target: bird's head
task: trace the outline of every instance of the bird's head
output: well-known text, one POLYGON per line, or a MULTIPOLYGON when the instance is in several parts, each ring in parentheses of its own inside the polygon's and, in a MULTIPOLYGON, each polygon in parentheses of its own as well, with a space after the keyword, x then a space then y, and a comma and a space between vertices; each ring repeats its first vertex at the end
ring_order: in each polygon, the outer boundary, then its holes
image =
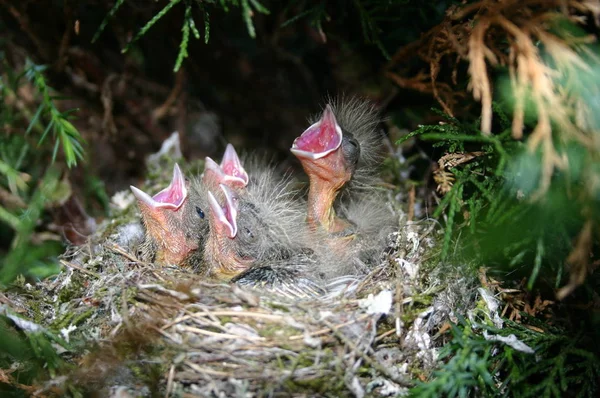
POLYGON ((175 164, 171 183, 164 189, 152 196, 134 186, 130 187, 137 201, 146 231, 146 239, 154 252, 151 256, 157 264, 164 265, 170 264, 183 265, 190 254, 199 248, 202 232, 206 228, 205 211, 198 201, 189 199, 198 196, 194 190, 190 191, 189 186, 179 166, 175 164))
POLYGON ((338 123, 332 107, 327 105, 320 119, 309 127, 298 137, 294 140, 291 151, 300 161, 309 176, 316 175, 335 184, 343 184, 350 180, 354 172, 360 156, 360 147, 357 141, 350 132, 344 130, 338 123))
POLYGON ((327 230, 332 232, 347 227, 342 221, 336 218, 333 209, 333 203, 339 191, 353 177, 360 155, 360 145, 350 132, 344 131, 337 121, 331 105, 327 105, 320 119, 305 130, 293 143, 291 151, 300 161, 310 180, 309 203, 309 210, 308 219, 310 224, 323 226, 327 230))

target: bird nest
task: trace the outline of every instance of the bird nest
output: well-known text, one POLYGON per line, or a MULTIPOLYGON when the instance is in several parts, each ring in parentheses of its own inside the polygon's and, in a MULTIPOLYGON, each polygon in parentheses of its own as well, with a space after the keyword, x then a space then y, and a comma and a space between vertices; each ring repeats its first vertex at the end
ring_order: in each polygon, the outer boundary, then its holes
MULTIPOLYGON (((433 222, 409 222, 399 209, 398 229, 390 234, 378 262, 368 275, 338 279, 329 286, 327 296, 298 298, 298 291, 291 285, 270 293, 259 290, 247 290, 231 283, 214 283, 190 269, 145 263, 136 254, 145 233, 135 210, 133 195, 128 191, 113 196, 113 217, 103 223, 85 245, 70 248, 60 260, 64 270, 56 276, 33 285, 24 283, 5 298, 9 305, 0 308, 29 337, 40 332, 49 337, 56 351, 70 366, 54 369, 53 379, 41 385, 27 387, 28 391, 41 396, 85 395, 97 391, 102 396, 279 396, 365 396, 398 396, 418 379, 423 379, 437 362, 433 336, 456 311, 464 312, 474 304, 475 290, 469 278, 461 278, 459 271, 435 262, 437 231, 433 222)), ((163 164, 157 159, 156 169, 171 170, 163 164)))
POLYGON ((170 396, 334 395, 339 396, 372 393, 380 396, 397 395, 406 389, 416 377, 422 377, 436 362, 436 352, 431 337, 452 311, 447 292, 453 291, 460 297, 468 296, 438 285, 440 281, 422 261, 434 246, 434 225, 426 223, 406 225, 389 236, 389 244, 378 265, 364 278, 338 281, 327 296, 302 299, 287 297, 284 291, 269 294, 256 290, 245 290, 233 284, 212 283, 189 270, 175 267, 160 267, 138 260, 134 249, 141 238, 142 228, 136 221, 115 227, 114 222, 105 224, 96 238, 86 245, 71 250, 63 259, 64 270, 53 279, 23 287, 28 293, 11 296, 14 313, 23 313, 56 336, 60 354, 78 366, 38 389, 38 393, 53 391, 100 391, 105 395, 143 396, 158 392, 170 396))

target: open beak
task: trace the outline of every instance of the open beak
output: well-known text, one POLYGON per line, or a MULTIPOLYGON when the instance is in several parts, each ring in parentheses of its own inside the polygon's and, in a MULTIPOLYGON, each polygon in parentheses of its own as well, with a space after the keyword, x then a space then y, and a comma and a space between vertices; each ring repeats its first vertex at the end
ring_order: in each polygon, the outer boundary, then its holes
POLYGON ((296 156, 301 159, 315 160, 320 159, 339 149, 342 143, 342 129, 338 124, 330 105, 327 105, 320 120, 309 127, 298 137, 294 140, 291 151, 296 156))
POLYGON ((352 167, 345 158, 342 143, 344 138, 342 130, 336 119, 331 106, 327 105, 320 120, 309 127, 294 141, 291 151, 300 161, 310 180, 308 200, 308 215, 307 220, 312 227, 322 226, 329 232, 335 232, 342 227, 334 211, 333 204, 339 191, 352 177, 352 167))
POLYGON ((208 191, 208 199, 211 210, 211 216, 215 224, 216 232, 220 234, 223 234, 232 239, 237 235, 237 213, 238 209, 237 204, 237 199, 231 189, 223 184, 218 185, 224 194, 225 202, 224 206, 220 205, 211 191, 208 191))
POLYGON ((185 179, 178 164, 175 164, 173 172, 173 177, 171 183, 167 187, 156 194, 152 197, 145 192, 139 189, 134 186, 130 186, 130 188, 140 204, 146 205, 148 207, 152 210, 164 209, 177 210, 181 207, 187 197, 187 189, 185 179))
POLYGON ((173 220, 179 220, 184 212, 182 209, 185 205, 188 195, 185 177, 176 163, 173 172, 173 177, 170 185, 153 196, 133 186, 130 187, 138 202, 139 207, 146 230, 146 234, 151 237, 157 244, 154 262, 161 264, 180 264, 189 252, 197 249, 197 242, 187 242, 184 231, 173 225, 173 220))
POLYGON ((231 144, 228 144, 220 165, 216 163, 212 158, 206 156, 205 163, 205 170, 203 176, 204 181, 212 185, 223 184, 230 186, 230 187, 243 188, 248 185, 249 179, 248 175, 243 167, 239 158, 234 148, 231 144))
POLYGON ((220 165, 225 175, 225 182, 233 186, 238 185, 244 187, 248 184, 249 180, 248 174, 243 167, 237 153, 232 145, 228 143, 220 165))
POLYGON ((202 175, 202 179, 204 183, 210 186, 216 186, 224 181, 225 175, 221 167, 210 157, 205 157, 205 166, 204 171, 202 175))

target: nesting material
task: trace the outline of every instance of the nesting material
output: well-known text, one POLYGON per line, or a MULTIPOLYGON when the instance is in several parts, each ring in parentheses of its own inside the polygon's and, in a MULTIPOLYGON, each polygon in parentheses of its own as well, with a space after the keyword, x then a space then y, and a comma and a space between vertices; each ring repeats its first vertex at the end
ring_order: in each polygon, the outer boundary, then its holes
MULTIPOLYGON (((470 304, 464 281, 453 283, 448 272, 432 272, 432 265, 423 263, 435 243, 433 223, 409 223, 384 189, 375 190, 366 176, 374 171, 375 119, 370 106, 351 102, 326 107, 321 121, 308 128, 319 128, 322 136, 335 126, 338 162, 315 163, 321 153, 304 142, 299 147, 306 149, 312 181, 320 184, 313 200, 327 199, 322 213, 315 212, 310 248, 306 251, 303 228, 306 204, 287 191, 289 179, 273 185, 269 167, 258 167, 247 175, 232 147, 220 166, 210 161, 202 180, 219 182, 206 187, 195 180, 188 182, 179 166, 162 167, 162 180, 154 184, 162 188, 154 197, 138 189, 115 197, 114 218, 104 223, 86 245, 70 249, 61 260, 64 270, 58 276, 28 287, 27 295, 10 296, 10 314, 22 314, 22 331, 41 330, 56 334, 56 345, 77 367, 40 388, 99 392, 103 396, 146 396, 157 393, 166 396, 262 396, 327 395, 332 396, 399 395, 437 363, 434 335, 457 309, 455 303, 470 304), (261 241, 270 251, 254 244, 244 251, 238 243, 234 252, 256 260, 246 272, 224 282, 200 268, 210 265, 211 254, 223 254, 223 244, 210 254, 203 240, 209 226, 208 243, 220 226, 238 240, 237 227, 266 234, 261 241), (353 187, 334 204, 336 194, 344 186, 321 176, 319 167, 340 173, 342 183, 357 173, 360 187, 353 187), (253 228, 253 221, 282 228, 253 228), (135 205, 134 194, 143 216, 143 230, 135 205), (288 251, 269 255, 280 246, 288 251), (297 259, 317 259, 306 264, 297 259), (191 244, 175 250, 183 241, 191 244), (341 128, 332 113, 337 111, 341 128)), ((310 225, 311 194, 308 199, 310 225)))
POLYGON ((413 323, 406 314, 420 308, 413 298, 424 293, 433 281, 428 279, 420 264, 426 250, 431 228, 429 224, 409 225, 390 235, 389 244, 378 265, 363 279, 343 282, 336 293, 318 298, 300 299, 246 290, 228 283, 210 283, 190 269, 155 265, 138 260, 134 247, 123 247, 115 243, 125 241, 120 235, 134 229, 125 222, 119 227, 107 222, 89 244, 64 255, 64 271, 55 278, 30 287, 29 301, 18 295, 11 298, 22 318, 35 319, 38 326, 62 333, 71 344, 70 358, 81 365, 58 382, 62 389, 70 386, 114 395, 118 392, 144 396, 157 391, 165 396, 251 396, 269 394, 358 395, 373 393, 379 396, 397 395, 407 388, 416 374, 407 369, 425 369, 431 365, 433 344, 413 344, 406 339, 422 341, 432 335, 447 318, 443 315, 435 322, 427 322, 436 310, 430 309, 427 315, 419 317, 419 328, 397 328, 398 324, 407 325, 413 323), (411 263, 410 271, 399 265, 411 263))

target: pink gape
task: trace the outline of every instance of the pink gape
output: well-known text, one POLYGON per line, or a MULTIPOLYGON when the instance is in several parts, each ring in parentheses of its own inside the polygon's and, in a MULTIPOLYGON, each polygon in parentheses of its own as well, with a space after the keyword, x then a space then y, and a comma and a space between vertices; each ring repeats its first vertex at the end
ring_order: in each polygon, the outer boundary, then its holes
POLYGON ((138 200, 143 203, 154 209, 167 209, 176 210, 180 208, 187 197, 187 189, 185 179, 178 164, 175 164, 171 183, 167 187, 151 197, 148 194, 134 186, 130 186, 133 193, 138 200))
POLYGON ((291 150, 296 156, 313 160, 322 158, 337 150, 340 146, 342 142, 342 131, 336 120, 335 116, 330 106, 331 105, 327 105, 320 120, 309 127, 298 137, 294 141, 291 150))
POLYGON ((319 121, 307 128, 293 143, 291 151, 300 161, 310 181, 308 200, 307 220, 312 229, 322 228, 328 232, 339 232, 347 228, 349 224, 336 216, 333 205, 339 191, 352 177, 352 173, 344 156, 342 148, 343 134, 330 105, 327 105, 319 121))
POLYGON ((211 185, 223 184, 235 188, 245 188, 250 180, 247 173, 243 167, 239 158, 234 148, 230 143, 227 146, 220 165, 219 165, 209 157, 206 157, 205 164, 205 169, 203 177, 204 182, 211 185))
POLYGON ((211 215, 214 227, 217 229, 217 234, 224 234, 232 240, 237 234, 237 215, 238 209, 237 202, 237 198, 231 189, 223 184, 218 185, 224 194, 225 202, 224 206, 220 205, 211 191, 208 192, 208 198, 211 211, 211 215))
POLYGON ((186 223, 186 215, 191 210, 189 204, 187 183, 179 166, 175 164, 171 183, 165 188, 152 197, 145 192, 133 186, 129 186, 137 200, 146 232, 146 239, 143 247, 149 248, 151 256, 148 260, 160 265, 174 264, 183 266, 190 254, 198 249, 199 242, 193 235, 186 233, 185 227, 186 223))

